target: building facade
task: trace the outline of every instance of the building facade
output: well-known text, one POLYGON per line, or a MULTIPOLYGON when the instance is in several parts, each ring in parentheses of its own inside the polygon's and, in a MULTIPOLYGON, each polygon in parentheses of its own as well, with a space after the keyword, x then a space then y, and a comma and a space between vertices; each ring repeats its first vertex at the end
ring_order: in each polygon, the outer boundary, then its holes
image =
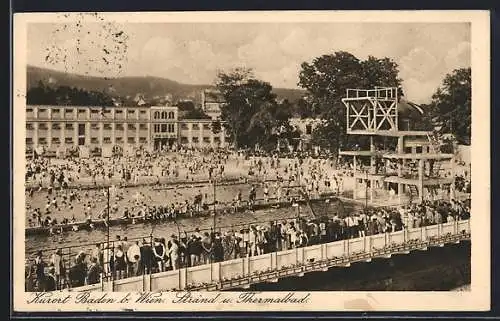
POLYGON ((127 151, 131 151, 140 147, 151 150, 172 149, 182 145, 193 147, 226 147, 226 138, 223 127, 221 133, 214 133, 211 129, 212 120, 207 119, 193 120, 179 120, 177 107, 105 107, 83 106, 49 106, 31 105, 26 107, 26 131, 25 140, 27 149, 43 149, 59 153, 76 147, 85 154, 97 149, 101 149, 104 155, 117 148, 127 151))
POLYGON ((202 109, 207 115, 211 117, 212 120, 219 120, 221 115, 221 108, 225 102, 224 98, 220 92, 214 89, 206 89, 201 92, 201 101, 202 109))

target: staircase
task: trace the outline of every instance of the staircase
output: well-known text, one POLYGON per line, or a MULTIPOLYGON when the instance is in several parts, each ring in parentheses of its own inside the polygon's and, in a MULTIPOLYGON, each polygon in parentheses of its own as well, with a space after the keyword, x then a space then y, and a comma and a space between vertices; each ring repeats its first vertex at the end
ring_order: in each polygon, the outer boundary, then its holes
POLYGON ((442 165, 440 161, 437 161, 433 163, 432 168, 430 174, 431 177, 440 177, 440 173, 442 168, 442 165))
POLYGON ((407 185, 409 189, 409 192, 411 199, 418 198, 419 193, 417 188, 416 185, 407 185))
POLYGON ((433 134, 427 134, 427 137, 430 143, 430 149, 432 153, 440 153, 440 143, 436 133, 431 133, 433 134))

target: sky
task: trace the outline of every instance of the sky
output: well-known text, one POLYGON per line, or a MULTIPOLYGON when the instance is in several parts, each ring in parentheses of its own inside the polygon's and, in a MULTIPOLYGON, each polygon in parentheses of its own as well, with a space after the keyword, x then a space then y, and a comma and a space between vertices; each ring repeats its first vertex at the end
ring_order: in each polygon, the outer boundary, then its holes
POLYGON ((271 83, 273 87, 299 88, 297 84, 301 62, 311 62, 316 57, 342 50, 350 52, 360 59, 365 59, 370 55, 380 58, 389 57, 398 63, 405 93, 408 99, 417 103, 428 103, 446 74, 457 68, 470 67, 470 25, 466 23, 282 23, 126 23, 77 22, 69 24, 43 23, 29 24, 28 31, 27 63, 31 65, 82 74, 107 77, 134 76, 153 76, 162 77, 189 84, 213 84, 218 70, 228 70, 235 67, 252 68, 256 77, 271 83))

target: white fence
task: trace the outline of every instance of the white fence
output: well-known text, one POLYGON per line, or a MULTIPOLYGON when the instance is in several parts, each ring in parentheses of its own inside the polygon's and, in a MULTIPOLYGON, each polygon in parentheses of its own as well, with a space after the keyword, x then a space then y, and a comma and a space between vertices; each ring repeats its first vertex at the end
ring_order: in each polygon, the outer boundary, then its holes
POLYGON ((470 238, 470 220, 464 220, 441 224, 345 240, 299 248, 256 256, 237 259, 148 275, 100 283, 72 289, 72 291, 163 291, 186 290, 219 290, 240 287, 246 287, 253 283, 274 282, 283 277, 301 275, 308 272, 324 270, 334 266, 347 266, 351 263, 361 261, 369 262, 371 258, 384 257, 399 253, 408 253, 413 250, 425 249, 429 246, 442 246, 447 243, 456 243, 470 238))

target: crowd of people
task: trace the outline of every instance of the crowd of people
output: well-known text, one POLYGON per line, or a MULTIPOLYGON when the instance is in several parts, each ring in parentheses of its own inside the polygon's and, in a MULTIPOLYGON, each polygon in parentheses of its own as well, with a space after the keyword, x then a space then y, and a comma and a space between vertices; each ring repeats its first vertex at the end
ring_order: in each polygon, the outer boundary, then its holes
MULTIPOLYGON (((239 180, 232 186, 218 188, 217 202, 235 210, 248 205, 252 206, 258 198, 265 201, 288 202, 297 197, 297 192, 293 192, 293 186, 301 185, 310 196, 327 192, 339 194, 343 193, 346 170, 334 171, 335 165, 331 160, 325 159, 300 158, 283 160, 275 156, 252 157, 238 153, 219 153, 212 157, 191 151, 187 151, 171 158, 163 155, 152 155, 132 161, 120 158, 108 160, 98 159, 74 159, 53 163, 45 158, 38 158, 29 163, 27 170, 29 180, 38 182, 36 186, 27 188, 27 226, 34 227, 79 222, 103 218, 107 208, 107 188, 98 187, 91 189, 67 188, 69 183, 78 184, 82 176, 93 177, 100 175, 104 179, 125 173, 125 177, 131 173, 134 180, 140 175, 178 175, 181 166, 186 176, 184 181, 197 174, 206 176, 207 181, 202 188, 178 188, 160 193, 162 185, 142 187, 140 192, 132 193, 131 189, 119 184, 113 185, 111 189, 110 217, 114 218, 138 216, 150 218, 183 215, 191 216, 212 204, 214 196, 211 182, 217 178, 224 178, 227 171, 239 174, 239 180)), ((224 181, 220 180, 221 186, 224 181)))
POLYGON ((425 202, 398 208, 368 208, 357 212, 312 219, 297 218, 288 220, 257 223, 244 228, 235 228, 224 231, 201 231, 196 228, 193 232, 176 235, 148 237, 130 241, 125 237, 117 236, 111 243, 97 243, 91 251, 81 251, 74 257, 65 257, 61 249, 55 250, 48 260, 42 251, 38 251, 33 259, 28 262, 26 273, 26 291, 51 291, 67 287, 76 287, 100 282, 101 277, 117 279, 170 270, 251 256, 340 240, 392 232, 407 228, 413 228, 468 219, 470 215, 470 203, 466 201, 443 201, 425 202))

